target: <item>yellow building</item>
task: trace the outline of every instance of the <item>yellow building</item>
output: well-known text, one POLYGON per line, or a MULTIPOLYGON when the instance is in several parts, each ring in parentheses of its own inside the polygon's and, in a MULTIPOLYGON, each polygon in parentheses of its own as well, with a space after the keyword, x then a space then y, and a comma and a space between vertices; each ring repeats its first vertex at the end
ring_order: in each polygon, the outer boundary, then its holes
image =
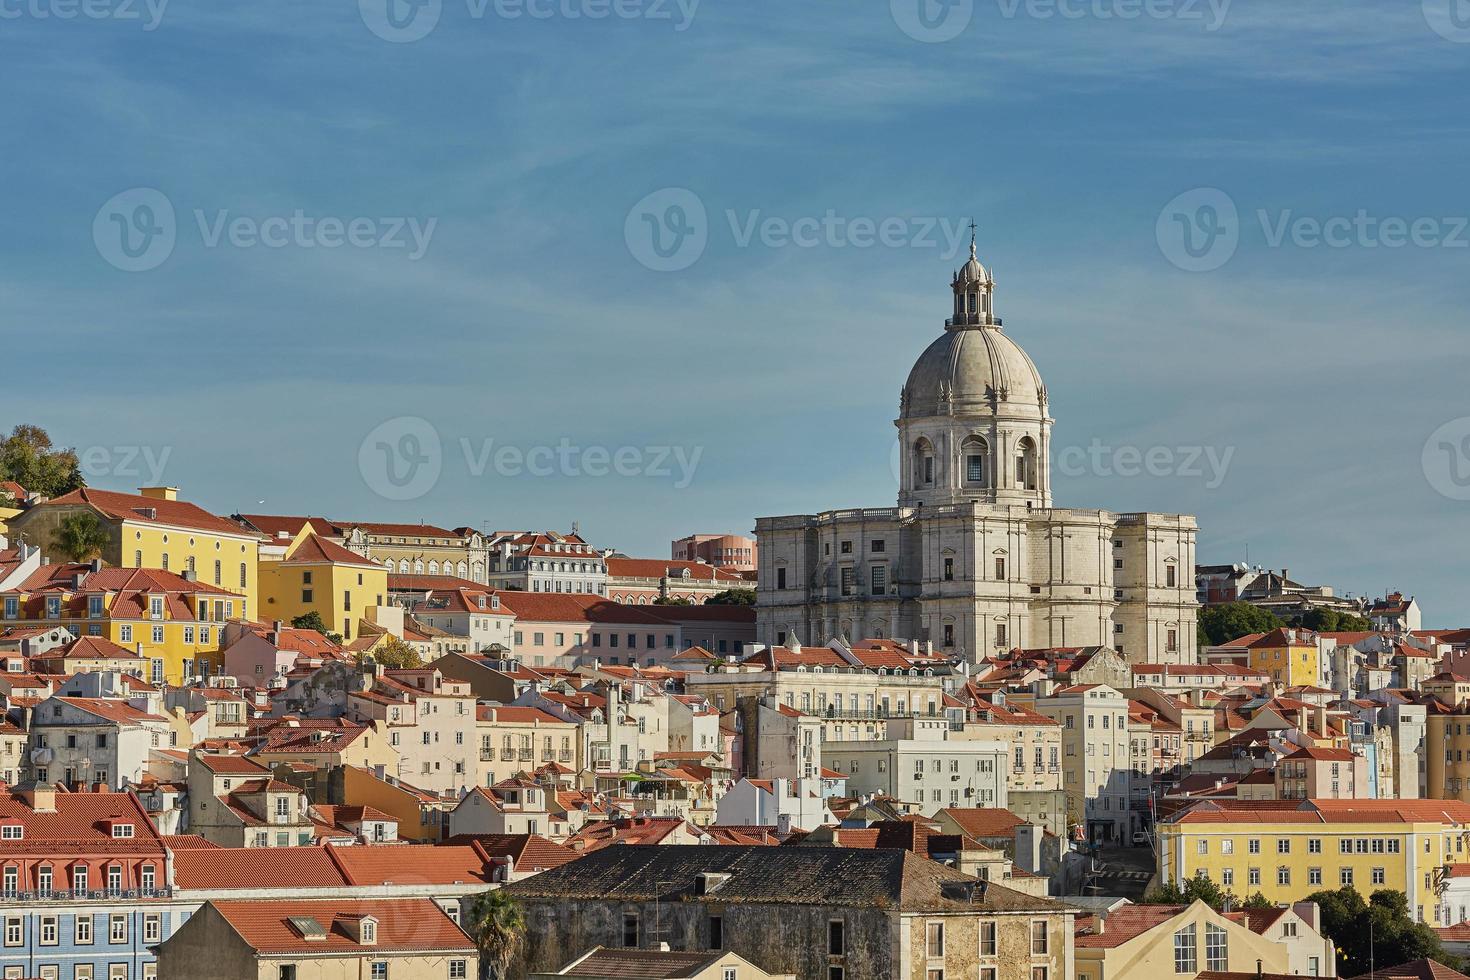
POLYGON ((53 563, 69 559, 55 548, 55 534, 62 521, 71 514, 87 512, 97 515, 109 538, 99 557, 107 564, 118 567, 162 569, 194 578, 244 598, 234 614, 244 619, 255 613, 258 554, 257 537, 233 522, 178 498, 178 489, 170 487, 141 488, 138 495, 84 488, 34 506, 8 521, 12 541, 23 536, 30 545, 38 546, 53 563))
POLYGON ((424 842, 438 841, 444 837, 448 814, 460 800, 456 793, 445 796, 420 789, 398 780, 386 766, 381 770, 347 765, 334 772, 332 779, 341 778, 341 798, 343 804, 370 806, 397 819, 399 839, 424 842))
POLYGON ((188 677, 219 673, 222 662, 218 647, 225 622, 243 615, 244 599, 226 590, 156 568, 106 568, 96 561, 84 564, 67 563, 42 566, 18 586, 0 593, 0 629, 17 625, 63 626, 78 638, 101 638, 137 654, 146 680, 182 686, 188 677))
POLYGON ((1249 644, 1247 650, 1250 668, 1267 673, 1276 681, 1285 686, 1315 686, 1322 682, 1317 641, 1309 633, 1289 628, 1278 628, 1249 644))
POLYGON ((370 608, 384 605, 387 595, 387 573, 384 567, 317 534, 312 524, 305 524, 278 558, 266 551, 260 562, 261 617, 265 620, 289 622, 299 616, 316 612, 329 629, 349 641, 354 638, 358 622, 370 608))
POLYGON ((1241 898, 1260 892, 1274 904, 1293 903, 1319 890, 1355 887, 1366 899, 1379 888, 1403 891, 1419 921, 1436 921, 1450 866, 1470 861, 1470 804, 1454 801, 1378 799, 1238 800, 1204 800, 1157 823, 1159 880, 1181 885, 1200 872, 1241 898))

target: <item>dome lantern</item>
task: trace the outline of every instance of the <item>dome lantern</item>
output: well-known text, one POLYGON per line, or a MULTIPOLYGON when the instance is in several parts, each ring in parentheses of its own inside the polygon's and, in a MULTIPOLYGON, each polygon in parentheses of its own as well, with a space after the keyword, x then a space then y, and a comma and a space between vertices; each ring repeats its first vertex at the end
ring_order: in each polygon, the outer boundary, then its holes
POLYGON ((994 281, 990 272, 978 261, 975 233, 977 226, 972 220, 970 227, 972 231, 969 260, 954 274, 952 285, 954 300, 953 315, 946 323, 946 327, 957 328, 972 326, 999 326, 1001 321, 993 316, 993 295, 994 281))

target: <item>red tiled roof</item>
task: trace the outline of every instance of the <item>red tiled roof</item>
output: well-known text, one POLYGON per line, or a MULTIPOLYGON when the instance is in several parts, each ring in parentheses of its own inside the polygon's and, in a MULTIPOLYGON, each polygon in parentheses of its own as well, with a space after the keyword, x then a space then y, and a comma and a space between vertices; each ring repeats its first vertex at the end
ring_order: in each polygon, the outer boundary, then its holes
POLYGON ((326 849, 310 847, 272 848, 267 855, 257 848, 188 849, 176 851, 173 856, 175 884, 179 889, 198 890, 269 888, 339 888, 350 883, 326 849))
POLYGON ((483 704, 475 706, 475 721, 503 721, 508 724, 571 724, 547 711, 522 705, 504 704, 483 704))
POLYGON ((38 505, 38 508, 77 504, 89 504, 110 519, 161 524, 234 535, 245 536, 246 532, 236 523, 208 512, 194 504, 184 501, 170 500, 89 488, 82 488, 38 505), (146 516, 150 510, 155 516, 146 516))
POLYGON ((1130 904, 1121 907, 1104 916, 1104 927, 1101 935, 1091 931, 1095 926, 1080 930, 1074 941, 1078 948, 1115 948, 1165 923, 1179 915, 1187 907, 1179 905, 1162 905, 1130 904))
POLYGON ((116 853, 154 853, 164 857, 164 845, 138 798, 132 792, 55 792, 55 812, 35 812, 13 787, 9 792, 0 794, 0 820, 18 820, 25 828, 22 841, 6 840, 3 849, 8 853, 49 852, 85 848, 89 850, 116 853), (134 826, 134 836, 130 838, 112 838, 110 826, 113 821, 131 822, 134 826))
POLYGON ((390 899, 348 900, 337 899, 308 901, 215 901, 210 903, 249 947, 264 954, 313 953, 352 953, 363 956, 365 948, 391 952, 415 951, 474 952, 474 943, 433 900, 425 899, 390 899), (376 943, 366 948, 351 936, 348 923, 370 915, 377 920, 376 943), (306 940, 289 923, 292 918, 314 918, 326 933, 324 939, 306 940))
POLYGON ((209 772, 221 775, 245 775, 258 777, 268 773, 268 769, 252 759, 240 755, 218 754, 201 754, 196 757, 209 772))
POLYGON ((470 845, 406 845, 330 847, 326 849, 349 884, 360 886, 413 883, 442 885, 490 882, 490 868, 485 858, 470 845))
POLYGON ((949 817, 968 836, 975 839, 1013 836, 1015 827, 1028 822, 1007 809, 1001 808, 952 808, 941 809, 938 814, 949 817))
POLYGON ((353 565, 375 569, 383 568, 378 563, 325 538, 318 534, 309 534, 297 542, 281 561, 282 565, 321 565, 329 563, 335 565, 353 565))

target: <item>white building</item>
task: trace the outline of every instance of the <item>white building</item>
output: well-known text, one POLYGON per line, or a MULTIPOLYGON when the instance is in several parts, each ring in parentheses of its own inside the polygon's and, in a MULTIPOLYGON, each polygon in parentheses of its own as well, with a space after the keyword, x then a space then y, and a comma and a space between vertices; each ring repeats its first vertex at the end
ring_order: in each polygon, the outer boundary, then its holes
POLYGON ((1108 685, 1080 685, 1059 690, 1051 697, 1037 700, 1033 707, 1039 713, 1058 720, 1062 726, 1062 749, 1063 787, 1066 792, 1071 819, 1085 827, 1088 841, 1127 842, 1125 836, 1130 824, 1129 816, 1131 771, 1130 739, 1127 727, 1128 699, 1108 685))
POLYGON ((879 792, 919 806, 921 814, 929 816, 946 807, 1006 808, 1008 804, 1006 770, 1009 745, 1000 741, 948 740, 948 721, 915 719, 908 736, 869 742, 827 742, 821 747, 826 766, 846 776, 848 791, 858 796, 879 792))
POLYGON ((741 778, 719 800, 717 822, 722 825, 777 827, 783 831, 794 829, 811 830, 836 821, 826 806, 821 779, 757 779, 741 778))
POLYGON ((1050 457, 1052 421, 1046 388, 1030 357, 1006 335, 992 309, 994 279, 974 256, 952 280, 953 310, 942 335, 919 356, 902 390, 899 411, 900 494, 895 508, 842 510, 758 519, 758 642, 780 646, 790 637, 817 644, 833 636, 928 639, 941 651, 976 660, 1016 647, 1112 646, 1133 662, 1196 663, 1195 520, 1192 516, 1053 508, 1050 457))

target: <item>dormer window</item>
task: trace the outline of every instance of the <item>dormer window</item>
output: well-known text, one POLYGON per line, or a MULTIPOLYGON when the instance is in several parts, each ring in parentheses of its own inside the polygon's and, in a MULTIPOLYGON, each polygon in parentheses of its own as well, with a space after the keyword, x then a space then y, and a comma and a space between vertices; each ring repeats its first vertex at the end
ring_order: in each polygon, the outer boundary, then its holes
POLYGON ((163 618, 164 596, 149 596, 149 602, 150 618, 155 620, 163 618))
POLYGON ((135 828, 133 823, 120 822, 116 822, 111 825, 111 836, 115 839, 129 839, 134 837, 135 828))
POLYGON ((19 823, 7 823, 0 826, 0 840, 20 840, 24 839, 24 826, 19 823))
POLYGON ((58 596, 48 596, 46 599, 46 613, 48 618, 59 618, 61 609, 61 598, 58 596))
POLYGON ((88 597, 88 614, 89 618, 101 618, 104 613, 104 597, 101 595, 92 595, 88 597))
POLYGON ((364 945, 376 945, 376 930, 377 922, 375 918, 367 917, 361 920, 359 929, 360 943, 364 945))

